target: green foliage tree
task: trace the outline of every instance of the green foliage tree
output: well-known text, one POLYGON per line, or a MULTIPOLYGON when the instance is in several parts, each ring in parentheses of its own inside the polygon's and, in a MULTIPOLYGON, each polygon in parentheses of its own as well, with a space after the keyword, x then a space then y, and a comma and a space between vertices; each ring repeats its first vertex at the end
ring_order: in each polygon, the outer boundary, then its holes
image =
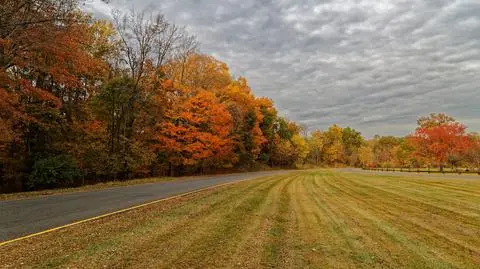
POLYGON ((346 161, 348 165, 353 166, 357 165, 358 159, 358 151, 361 146, 362 145, 364 140, 360 132, 356 131, 356 130, 349 127, 347 127, 343 129, 342 136, 342 141, 344 148, 344 153, 346 161))

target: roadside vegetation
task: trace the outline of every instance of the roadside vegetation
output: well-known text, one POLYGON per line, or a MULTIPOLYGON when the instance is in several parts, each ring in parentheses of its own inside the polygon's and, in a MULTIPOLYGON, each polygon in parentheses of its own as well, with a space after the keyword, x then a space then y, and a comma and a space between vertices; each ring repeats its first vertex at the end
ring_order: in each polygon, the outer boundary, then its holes
POLYGON ((7 193, 0 194, 0 201, 5 200, 13 200, 31 198, 36 197, 67 193, 77 192, 98 190, 110 188, 115 187, 128 186, 132 185, 154 183, 171 181, 175 180, 175 181, 188 179, 189 177, 176 178, 172 177, 161 177, 157 178, 150 178, 136 179, 120 181, 111 181, 76 187, 64 188, 50 189, 44 190, 23 192, 7 193))
POLYGON ((71 227, 6 245, 1 247, 0 259, 4 268, 67 268, 107 268, 118 267, 145 268, 397 268, 478 268, 480 263, 480 182, 474 180, 424 178, 358 174, 320 170, 298 172, 287 175, 272 176, 217 188, 71 227))

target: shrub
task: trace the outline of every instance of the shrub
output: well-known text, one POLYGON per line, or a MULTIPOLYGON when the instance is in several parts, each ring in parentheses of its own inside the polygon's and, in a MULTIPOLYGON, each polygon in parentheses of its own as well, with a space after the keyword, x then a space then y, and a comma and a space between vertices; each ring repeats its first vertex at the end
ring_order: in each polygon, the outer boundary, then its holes
POLYGON ((80 173, 74 162, 70 156, 66 155, 57 155, 59 156, 50 157, 43 159, 37 160, 34 165, 32 173, 29 176, 27 183, 27 189, 39 189, 60 187, 71 186, 74 182, 75 178, 79 177, 80 173))

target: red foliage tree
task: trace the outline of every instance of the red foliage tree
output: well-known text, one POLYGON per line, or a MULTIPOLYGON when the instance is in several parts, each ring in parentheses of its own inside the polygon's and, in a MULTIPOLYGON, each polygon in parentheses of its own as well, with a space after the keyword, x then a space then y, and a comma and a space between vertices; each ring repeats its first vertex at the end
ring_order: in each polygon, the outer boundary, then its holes
POLYGON ((450 122, 448 123, 431 127, 419 127, 413 135, 408 138, 409 141, 415 149, 414 154, 420 158, 424 158, 431 163, 439 164, 441 170, 450 157, 462 155, 469 147, 471 141, 465 133, 466 126, 457 122, 450 122))

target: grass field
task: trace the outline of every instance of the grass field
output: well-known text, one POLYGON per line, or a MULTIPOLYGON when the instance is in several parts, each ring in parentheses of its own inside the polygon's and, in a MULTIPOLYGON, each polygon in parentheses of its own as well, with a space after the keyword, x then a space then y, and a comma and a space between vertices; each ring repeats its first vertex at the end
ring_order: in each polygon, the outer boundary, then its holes
POLYGON ((376 268, 480 268, 480 180, 440 179, 341 173, 324 170, 301 172, 238 183, 168 201, 6 245, 0 248, 0 266, 15 268, 27 267, 38 268, 62 267, 113 268, 131 267, 142 268, 376 268))

